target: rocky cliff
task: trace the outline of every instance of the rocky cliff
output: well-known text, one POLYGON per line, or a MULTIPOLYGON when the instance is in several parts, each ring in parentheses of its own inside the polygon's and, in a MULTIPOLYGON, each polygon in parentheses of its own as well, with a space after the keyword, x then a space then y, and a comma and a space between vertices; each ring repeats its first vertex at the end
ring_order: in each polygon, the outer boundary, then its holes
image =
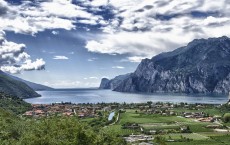
POLYGON ((151 59, 145 59, 140 63, 135 72, 131 74, 126 78, 119 83, 113 90, 117 91, 126 92, 164 92, 187 93, 218 93, 225 94, 229 93, 230 89, 230 39, 225 36, 219 38, 197 39, 189 43, 187 46, 179 48, 171 52, 163 53, 156 56, 151 59))
POLYGON ((124 74, 126 75, 121 75, 117 76, 114 78, 110 80, 106 78, 103 78, 101 81, 101 83, 99 89, 112 89, 112 90, 118 87, 118 85, 120 85, 122 81, 129 77, 130 74, 124 74))

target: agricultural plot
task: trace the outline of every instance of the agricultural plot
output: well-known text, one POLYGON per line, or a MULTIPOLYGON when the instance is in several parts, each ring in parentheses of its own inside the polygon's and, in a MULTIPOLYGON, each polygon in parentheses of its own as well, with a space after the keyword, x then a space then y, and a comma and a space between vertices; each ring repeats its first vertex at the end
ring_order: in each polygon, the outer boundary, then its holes
POLYGON ((154 115, 144 114, 140 114, 132 112, 126 112, 121 114, 119 123, 122 124, 126 123, 127 122, 134 122, 139 124, 152 123, 167 123, 171 124, 169 123, 182 122, 194 122, 190 119, 188 119, 175 116, 166 116, 154 115))
POLYGON ((125 136, 133 134, 140 134, 140 130, 125 129, 124 128, 123 130, 121 125, 113 125, 109 126, 106 126, 104 129, 103 127, 104 131, 108 131, 113 133, 114 135, 118 135, 125 136))
POLYGON ((217 136, 208 138, 210 139, 199 140, 195 140, 180 142, 168 142, 165 144, 170 145, 186 145, 184 144, 189 145, 229 145, 230 143, 230 136, 228 135, 224 135, 222 136, 217 136))
POLYGON ((176 133, 172 134, 162 135, 162 137, 163 137, 167 140, 177 140, 182 138, 186 138, 194 140, 204 140, 209 139, 209 137, 201 134, 195 133, 176 133))
MULTIPOLYGON (((125 112, 120 114, 119 120, 116 124, 105 127, 105 131, 113 132, 115 135, 126 136, 134 134, 135 135, 140 134, 144 134, 148 135, 152 134, 153 138, 159 136, 165 140, 167 145, 185 145, 183 144, 190 145, 217 145, 221 144, 226 145, 230 144, 230 135, 228 139, 228 132, 215 132, 213 128, 208 128, 211 126, 220 125, 220 123, 204 122, 200 122, 193 118, 187 118, 180 116, 174 116, 158 114, 150 114, 144 113, 140 111, 132 110, 130 109, 125 112), (134 129, 126 128, 124 129, 123 125, 128 123, 129 124, 138 124, 139 128, 134 129), (183 129, 189 130, 184 133, 183 129)), ((219 115, 222 113, 214 108, 206 108, 201 110, 182 110, 187 112, 191 111, 192 112, 198 112, 203 111, 206 113, 213 115, 219 115)), ((177 108, 179 110, 172 110, 178 112, 183 111, 177 108)), ((228 123, 224 125, 229 125, 228 123)))

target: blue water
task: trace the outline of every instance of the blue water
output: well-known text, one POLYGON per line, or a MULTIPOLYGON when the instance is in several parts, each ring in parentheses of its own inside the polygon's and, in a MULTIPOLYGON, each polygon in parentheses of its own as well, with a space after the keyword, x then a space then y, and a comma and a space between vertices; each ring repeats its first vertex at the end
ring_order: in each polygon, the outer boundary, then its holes
POLYGON ((59 102, 85 103, 95 103, 102 102, 109 103, 113 102, 124 103, 122 102, 131 103, 138 103, 150 101, 155 102, 170 102, 177 103, 181 102, 194 103, 220 104, 225 103, 229 100, 227 96, 221 96, 207 95, 209 96, 201 95, 197 95, 175 94, 161 94, 157 93, 153 94, 139 93, 126 93, 116 92, 109 90, 84 89, 61 89, 63 90, 45 91, 39 91, 37 92, 43 96, 36 98, 25 99, 27 102, 35 104, 47 104, 59 102))
POLYGON ((115 112, 111 112, 108 118, 108 121, 111 121, 115 114, 115 112))

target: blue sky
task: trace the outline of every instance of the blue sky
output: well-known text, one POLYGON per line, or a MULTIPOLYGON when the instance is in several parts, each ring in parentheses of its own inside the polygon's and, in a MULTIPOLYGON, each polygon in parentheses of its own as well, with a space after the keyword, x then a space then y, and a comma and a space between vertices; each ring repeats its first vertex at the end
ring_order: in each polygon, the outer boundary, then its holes
POLYGON ((138 0, 46 0, 35 0, 31 1, 21 0, 0 0, 0 68, 1 70, 15 75, 24 79, 57 88, 96 87, 98 86, 102 77, 114 78, 117 75, 133 72, 139 63, 143 58, 150 58, 162 52, 170 51, 185 45, 194 39, 211 37, 230 36, 230 5, 230 1, 226 0, 220 0, 216 1, 210 0, 138 0))

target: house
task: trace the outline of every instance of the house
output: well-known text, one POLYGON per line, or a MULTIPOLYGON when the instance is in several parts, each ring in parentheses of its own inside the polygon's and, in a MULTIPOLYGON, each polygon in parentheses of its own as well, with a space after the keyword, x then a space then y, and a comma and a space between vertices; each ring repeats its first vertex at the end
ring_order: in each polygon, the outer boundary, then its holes
POLYGON ((22 115, 29 116, 33 116, 34 112, 33 114, 33 111, 28 111, 26 112, 22 115))
POLYGON ((68 116, 70 116, 74 113, 70 112, 64 112, 63 115, 68 116))
POLYGON ((212 117, 208 117, 206 118, 201 118, 197 119, 198 121, 203 122, 213 122, 214 120, 214 118, 212 117))
POLYGON ((156 134, 157 131, 155 130, 150 130, 149 133, 152 134, 156 134))
POLYGON ((35 115, 40 115, 46 113, 42 110, 36 110, 34 111, 35 115))

